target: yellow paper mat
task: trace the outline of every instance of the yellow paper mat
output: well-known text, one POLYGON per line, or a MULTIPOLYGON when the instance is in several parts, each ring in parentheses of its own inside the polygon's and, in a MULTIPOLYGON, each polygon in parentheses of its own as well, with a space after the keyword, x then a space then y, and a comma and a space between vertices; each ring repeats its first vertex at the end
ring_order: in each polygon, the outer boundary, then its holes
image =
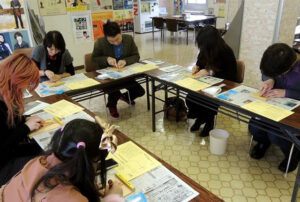
POLYGON ((90 79, 85 79, 77 82, 67 83, 64 85, 72 90, 78 89, 85 88, 99 84, 100 82, 97 81, 93 79, 89 78, 90 79))
POLYGON ((113 154, 110 153, 108 157, 106 158, 112 158, 118 162, 118 166, 114 169, 119 173, 126 179, 129 181, 155 168, 160 165, 162 164, 159 162, 144 151, 135 144, 130 141, 125 143, 118 146, 117 151, 113 154))
POLYGON ((131 70, 138 72, 143 72, 158 68, 158 66, 151 64, 144 64, 146 65, 142 65, 136 66, 131 68, 131 70))
POLYGON ((65 100, 61 100, 53 104, 48 107, 47 107, 43 110, 51 114, 56 117, 60 118, 64 118, 68 116, 79 112, 85 109, 81 107, 65 100))
POLYGON ((284 109, 274 105, 269 104, 265 102, 258 100, 253 101, 253 102, 243 105, 242 108, 246 109, 252 112, 256 113, 260 115, 268 118, 275 121, 279 121, 289 116, 294 113, 294 112, 284 109))
POLYGON ((190 78, 186 78, 175 82, 176 84, 186 88, 189 89, 193 90, 194 91, 198 91, 206 88, 212 85, 190 78))

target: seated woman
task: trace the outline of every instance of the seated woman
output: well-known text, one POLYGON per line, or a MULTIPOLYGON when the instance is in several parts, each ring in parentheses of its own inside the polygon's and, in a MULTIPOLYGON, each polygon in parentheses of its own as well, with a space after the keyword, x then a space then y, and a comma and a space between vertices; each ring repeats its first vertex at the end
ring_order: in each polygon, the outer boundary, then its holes
POLYGON ((0 146, 1 150, 0 157, 0 186, 5 183, 14 175, 32 158, 40 152, 40 147, 34 142, 30 142, 27 137, 30 132, 34 130, 39 129, 43 120, 37 116, 27 117, 23 116, 24 108, 23 92, 27 89, 32 92, 39 84, 39 71, 35 63, 30 58, 23 54, 14 54, 3 60, 0 64, 0 119, 1 137, 0 146))
MULTIPOLYGON (((263 83, 260 90, 260 94, 263 96, 273 98, 279 98, 286 97, 300 100, 300 54, 297 54, 292 48, 285 44, 281 43, 277 43, 272 45, 266 49, 261 60, 260 67, 262 74, 263 83)), ((271 131, 267 132, 251 125, 254 121, 250 121, 249 126, 250 133, 253 135, 253 139, 258 142, 252 149, 250 156, 255 159, 259 159, 264 156, 271 143, 278 145, 285 156, 284 160, 280 163, 278 169, 285 173, 292 143, 278 136, 280 134, 271 131)), ((290 172, 296 169, 300 158, 300 153, 299 151, 295 146, 288 172, 290 172)))
MULTIPOLYGON (((107 157, 109 148, 103 148, 100 146, 104 138, 100 139, 104 136, 102 128, 98 124, 82 119, 75 119, 56 131, 50 143, 50 149, 47 153, 32 160, 25 165, 21 172, 12 178, 10 182, 2 187, 0 192, 3 201, 40 201, 89 202, 96 202, 100 201, 100 190, 95 182, 96 170, 99 163, 100 167, 100 176, 102 185, 106 185, 106 175, 105 158, 107 157)), ((105 191, 105 195, 109 195, 103 201, 108 201, 123 202, 124 200, 120 197, 122 190, 118 183, 114 183, 109 179, 108 187, 105 191), (110 197, 114 199, 109 200, 110 197)), ((104 140, 110 140, 108 137, 104 140)))
MULTIPOLYGON (((199 53, 196 64, 193 68, 192 73, 193 74, 201 76, 206 76, 208 75, 232 81, 236 81, 237 73, 237 66, 236 59, 231 48, 229 47, 221 37, 218 30, 214 27, 210 26, 204 26, 199 32, 197 36, 196 41, 199 49, 199 53)), ((190 130, 193 131, 198 131, 201 125, 205 124, 204 128, 200 134, 200 136, 204 137, 209 135, 209 131, 214 128, 214 118, 217 113, 216 111, 209 109, 192 102, 193 96, 188 94, 186 98, 186 102, 188 109, 188 118, 192 118, 196 120, 190 130)))
POLYGON ((61 33, 57 31, 49 31, 46 35, 42 44, 35 47, 32 54, 32 58, 36 63, 40 70, 41 82, 48 80, 54 82, 62 78, 67 76, 74 75, 75 73, 74 67, 72 63, 73 59, 70 54, 66 47, 64 39, 61 33))

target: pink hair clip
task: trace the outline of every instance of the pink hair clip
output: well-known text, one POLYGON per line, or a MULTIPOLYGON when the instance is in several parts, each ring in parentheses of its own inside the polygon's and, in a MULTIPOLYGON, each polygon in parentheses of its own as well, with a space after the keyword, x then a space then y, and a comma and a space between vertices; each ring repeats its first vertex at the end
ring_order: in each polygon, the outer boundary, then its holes
POLYGON ((77 145, 78 150, 82 145, 85 149, 86 145, 84 142, 83 142, 78 142, 77 145))

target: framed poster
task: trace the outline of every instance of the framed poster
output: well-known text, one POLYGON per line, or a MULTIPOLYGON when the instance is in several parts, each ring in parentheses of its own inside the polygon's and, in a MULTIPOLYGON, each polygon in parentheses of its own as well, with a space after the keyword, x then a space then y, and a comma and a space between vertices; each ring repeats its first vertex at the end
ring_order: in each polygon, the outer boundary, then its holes
POLYGON ((61 15, 66 14, 66 8, 65 1, 63 0, 38 0, 38 5, 40 13, 41 16, 54 15, 61 15))

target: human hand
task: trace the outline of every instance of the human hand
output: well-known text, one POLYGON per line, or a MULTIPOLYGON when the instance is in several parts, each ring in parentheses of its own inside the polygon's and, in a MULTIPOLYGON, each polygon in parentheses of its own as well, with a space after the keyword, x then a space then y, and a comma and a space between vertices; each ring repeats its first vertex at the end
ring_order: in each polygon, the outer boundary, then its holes
POLYGON ((52 82, 54 82, 55 78, 54 78, 55 76, 54 72, 50 71, 51 70, 46 70, 45 73, 45 77, 46 75, 48 79, 52 82))
POLYGON ((125 67, 126 63, 126 61, 124 60, 119 60, 117 64, 118 69, 119 68, 121 68, 125 67))
POLYGON ((195 65, 192 69, 192 74, 197 74, 195 73, 199 72, 199 66, 195 65))
POLYGON ((62 75, 58 74, 54 74, 54 76, 52 80, 52 82, 55 82, 61 79, 62 77, 62 75))
POLYGON ((44 121, 43 119, 38 116, 30 116, 32 117, 28 117, 26 120, 25 124, 29 127, 30 131, 38 130, 41 126, 41 125, 44 121))
POLYGON ((112 194, 116 194, 122 196, 123 196, 123 191, 121 187, 121 183, 115 181, 115 182, 111 180, 108 180, 108 189, 106 189, 105 196, 112 194))
POLYGON ((260 96, 265 96, 265 94, 273 88, 275 83, 274 79, 269 79, 265 81, 264 81, 262 85, 261 84, 260 92, 260 96))
POLYGON ((268 91, 265 93, 266 98, 267 97, 272 98, 281 98, 285 97, 286 91, 285 89, 273 89, 268 91))
POLYGON ((109 57, 107 58, 107 62, 110 66, 117 67, 117 62, 115 58, 109 57))

